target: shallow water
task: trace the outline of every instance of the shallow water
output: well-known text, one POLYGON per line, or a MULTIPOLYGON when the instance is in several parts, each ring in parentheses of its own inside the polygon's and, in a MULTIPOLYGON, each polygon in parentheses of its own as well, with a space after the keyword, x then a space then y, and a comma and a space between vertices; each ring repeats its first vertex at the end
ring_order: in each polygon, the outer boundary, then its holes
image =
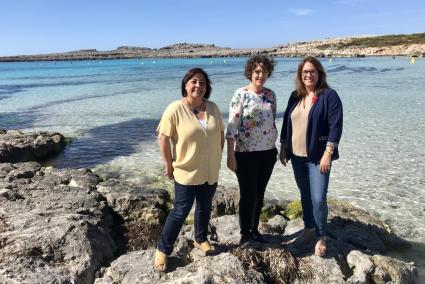
MULTIPOLYGON (((204 68, 210 75, 213 85, 212 100, 218 104, 227 120, 228 102, 234 91, 249 82, 243 77, 244 58, 210 58, 206 59, 161 59, 61 62, 0 63, 0 128, 17 128, 27 130, 54 130, 75 137, 74 141, 60 156, 49 162, 58 167, 87 167, 105 170, 134 182, 142 182, 157 178, 162 172, 162 165, 155 137, 155 129, 163 111, 170 102, 180 98, 180 81, 188 69, 197 66, 204 68)), ((422 144, 425 140, 424 89, 425 59, 420 58, 412 65, 407 57, 393 58, 335 59, 331 62, 323 61, 330 85, 339 93, 344 105, 344 131, 340 146, 340 158, 333 166, 328 197, 344 200, 379 216, 393 227, 396 233, 407 239, 425 244, 425 148, 422 144)), ((295 71, 299 59, 278 58, 276 70, 266 85, 277 93, 279 117, 277 121, 279 131, 282 121, 282 113, 294 84, 295 71)), ((277 163, 266 194, 271 198, 288 199, 299 198, 290 164, 287 168, 277 163)), ((236 186, 236 177, 225 167, 224 160, 220 176, 220 184, 236 186)))

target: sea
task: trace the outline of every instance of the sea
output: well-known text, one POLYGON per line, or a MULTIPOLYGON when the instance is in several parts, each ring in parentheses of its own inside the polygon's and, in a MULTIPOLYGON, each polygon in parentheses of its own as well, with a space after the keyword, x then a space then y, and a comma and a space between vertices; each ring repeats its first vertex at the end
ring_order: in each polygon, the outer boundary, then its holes
MULTIPOLYGON (((229 101, 236 89, 250 83, 243 75, 246 58, 201 58, 197 59, 147 59, 0 63, 0 128, 28 131, 58 131, 73 140, 60 155, 45 163, 53 167, 89 168, 107 177, 118 177, 135 184, 153 184, 162 179, 163 167, 157 144, 155 131, 162 114, 168 104, 181 98, 181 81, 188 69, 199 66, 208 73, 212 82, 213 91, 210 99, 218 105, 227 121, 229 101)), ((418 58, 414 61, 407 57, 368 57, 364 58, 322 58, 330 86, 337 91, 343 103, 344 113, 344 128, 340 146, 340 159, 333 163, 329 188, 328 198, 346 201, 377 216, 390 225, 396 234, 412 242, 412 249, 399 255, 407 261, 414 261, 419 268, 420 279, 425 279, 425 58, 418 58)), ((275 58, 277 67, 265 85, 276 93, 278 104, 278 116, 276 122, 279 133, 286 104, 295 83, 295 74, 300 58, 275 58)), ((300 199, 290 163, 287 167, 277 163, 266 192, 267 198, 285 200, 300 199)), ((226 166, 226 157, 224 152, 219 184, 237 187, 236 177, 226 166)))

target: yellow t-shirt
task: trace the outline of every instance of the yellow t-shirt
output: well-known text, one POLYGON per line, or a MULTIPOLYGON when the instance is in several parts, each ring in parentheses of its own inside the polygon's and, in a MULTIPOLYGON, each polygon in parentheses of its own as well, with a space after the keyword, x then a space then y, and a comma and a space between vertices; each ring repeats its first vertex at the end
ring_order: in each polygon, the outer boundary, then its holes
POLYGON ((184 185, 199 185, 207 182, 211 185, 218 182, 219 171, 221 163, 222 150, 221 145, 221 134, 224 130, 224 126, 221 112, 215 103, 206 100, 206 111, 205 116, 206 126, 205 130, 200 124, 199 121, 192 111, 179 100, 170 104, 166 109, 157 128, 157 132, 170 137, 173 145, 173 159, 174 177, 177 182, 184 185))

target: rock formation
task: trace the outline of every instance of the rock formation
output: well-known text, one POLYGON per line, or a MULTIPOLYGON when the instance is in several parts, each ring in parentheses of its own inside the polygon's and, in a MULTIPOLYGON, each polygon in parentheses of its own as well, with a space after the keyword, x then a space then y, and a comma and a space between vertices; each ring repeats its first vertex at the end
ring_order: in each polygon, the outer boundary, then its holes
POLYGON ((252 243, 239 247, 238 192, 235 188, 219 188, 214 199, 213 218, 209 224, 210 239, 217 251, 213 256, 205 256, 193 246, 193 225, 188 225, 183 228, 169 262, 169 272, 164 274, 153 271, 152 260, 155 247, 165 218, 171 206, 169 193, 164 189, 150 189, 116 180, 101 181, 99 177, 87 169, 65 169, 61 170, 45 167, 35 162, 24 162, 16 163, 7 161, 0 164, 0 283, 198 283, 414 283, 418 280, 415 265, 387 256, 388 249, 403 249, 409 246, 408 242, 396 236, 385 223, 365 212, 347 204, 336 201, 330 201, 328 250, 326 257, 322 258, 313 255, 314 241, 302 246, 297 245, 292 242, 304 225, 295 206, 287 201, 268 200, 264 208, 260 229, 266 239, 265 243, 252 243))
POLYGON ((45 159, 62 151, 65 146, 65 137, 58 133, 39 132, 37 133, 24 133, 14 130, 10 130, 8 131, 4 130, 0 132, 0 163, 7 162, 14 162, 37 161, 45 159))
POLYGON ((30 55, 0 57, 0 61, 12 62, 15 61, 43 61, 66 60, 95 60, 141 58, 182 58, 211 57, 229 57, 248 56, 262 53, 274 56, 297 57, 309 55, 320 57, 353 57, 376 56, 425 56, 425 33, 421 34, 403 35, 371 36, 362 36, 317 40, 305 42, 289 43, 273 47, 235 49, 215 46, 214 44, 201 44, 179 43, 163 47, 158 49, 154 49, 143 47, 133 47, 123 46, 119 47, 115 50, 105 51, 98 51, 95 49, 88 49, 61 53, 30 55))
POLYGON ((97 270, 103 265, 107 264, 114 257, 115 243, 111 236, 112 220, 111 213, 104 198, 96 191, 97 177, 88 170, 50 170, 42 169, 40 165, 33 162, 16 164, 2 163, 0 169, 0 283, 91 283, 97 270))

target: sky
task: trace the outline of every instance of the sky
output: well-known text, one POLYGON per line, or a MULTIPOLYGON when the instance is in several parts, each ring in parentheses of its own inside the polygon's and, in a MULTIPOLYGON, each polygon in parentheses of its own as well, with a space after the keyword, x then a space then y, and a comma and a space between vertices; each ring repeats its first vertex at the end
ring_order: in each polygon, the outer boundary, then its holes
POLYGON ((0 0, 0 56, 62 52, 84 49, 111 50, 123 45, 157 48, 180 42, 212 44, 223 47, 244 48, 271 47, 288 43, 347 36, 364 35, 406 34, 425 32, 425 0, 308 0, 271 0, 254 1, 250 0, 114 0, 0 0))

